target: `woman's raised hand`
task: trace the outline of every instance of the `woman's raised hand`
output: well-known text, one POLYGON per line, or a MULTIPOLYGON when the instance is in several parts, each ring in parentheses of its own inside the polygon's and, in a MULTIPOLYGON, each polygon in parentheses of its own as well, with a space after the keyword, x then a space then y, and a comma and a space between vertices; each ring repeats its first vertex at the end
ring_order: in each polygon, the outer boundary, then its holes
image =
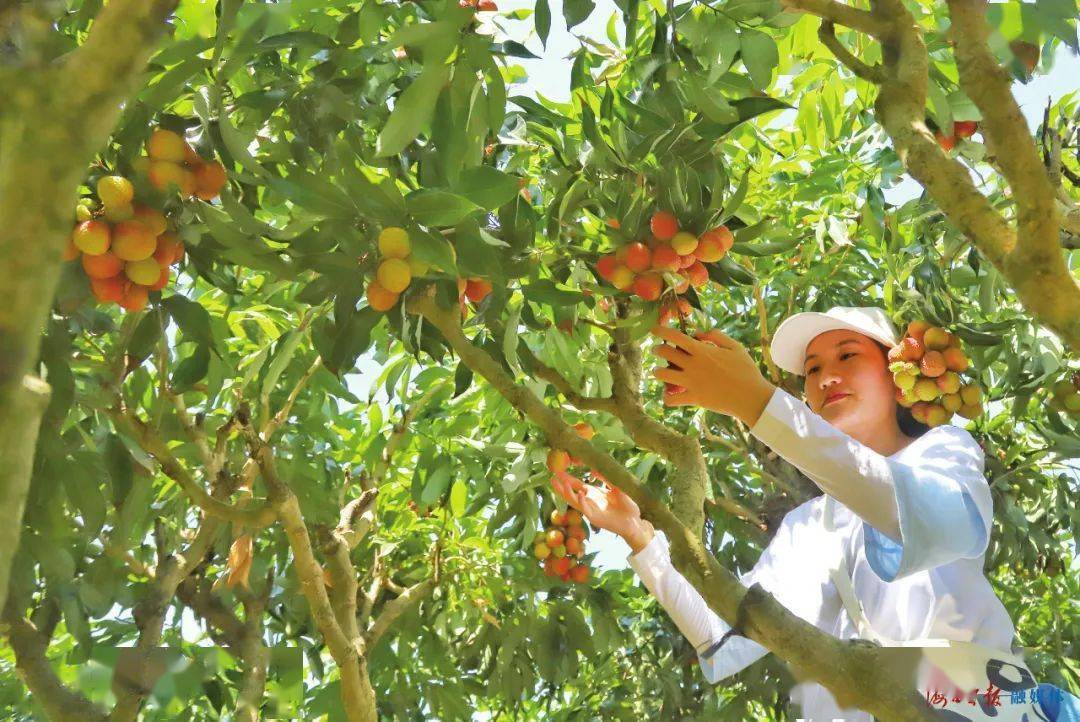
POLYGON ((650 523, 642 519, 638 505, 625 493, 605 481, 600 485, 587 484, 567 472, 556 472, 552 479, 552 486, 571 506, 581 512, 592 525, 612 532, 625 539, 635 554, 653 538, 653 528, 650 523))

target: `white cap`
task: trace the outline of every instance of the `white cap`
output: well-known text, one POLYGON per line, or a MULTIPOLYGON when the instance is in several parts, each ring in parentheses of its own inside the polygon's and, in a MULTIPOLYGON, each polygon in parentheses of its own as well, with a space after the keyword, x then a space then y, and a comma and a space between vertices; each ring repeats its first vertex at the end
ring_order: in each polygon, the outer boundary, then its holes
POLYGON ((800 376, 804 374, 804 366, 807 346, 815 337, 830 330, 845 329, 860 333, 891 347, 899 342, 898 331, 884 311, 876 307, 841 307, 837 306, 825 312, 804 312, 793 315, 784 320, 776 330, 770 348, 773 361, 784 370, 800 376))

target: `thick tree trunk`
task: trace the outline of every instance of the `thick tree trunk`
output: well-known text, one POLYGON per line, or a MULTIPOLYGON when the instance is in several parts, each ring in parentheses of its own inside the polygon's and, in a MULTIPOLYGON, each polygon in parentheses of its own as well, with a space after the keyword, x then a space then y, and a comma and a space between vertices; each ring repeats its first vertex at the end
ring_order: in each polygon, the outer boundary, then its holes
POLYGON ((0 609, 6 600, 11 560, 17 545, 28 486, 45 391, 42 383, 30 380, 59 275, 62 252, 71 230, 77 189, 95 152, 106 142, 120 114, 123 103, 133 91, 176 0, 113 0, 99 14, 84 45, 69 55, 65 62, 4 75, 0 91, 4 106, 0 114, 0 229, 0 284, 7 298, 0 308, 0 467, 0 529, 0 609))
POLYGON ((341 696, 347 719, 351 722, 377 722, 377 715, 376 696, 370 681, 366 659, 356 654, 340 667, 342 679, 341 696))
MULTIPOLYGON (((21 522, 28 492, 39 426, 49 395, 49 385, 35 377, 27 375, 6 393, 0 392, 0 609, 5 602, 12 562, 19 544, 21 522)), ((5 284, 0 274, 0 286, 5 284)), ((0 354, 4 350, 0 344, 0 354)))

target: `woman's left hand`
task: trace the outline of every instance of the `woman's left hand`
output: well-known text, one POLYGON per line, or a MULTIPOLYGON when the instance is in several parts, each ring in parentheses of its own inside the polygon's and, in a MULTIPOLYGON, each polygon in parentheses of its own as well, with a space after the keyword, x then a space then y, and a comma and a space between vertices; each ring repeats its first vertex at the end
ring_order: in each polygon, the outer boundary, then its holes
POLYGON ((656 368, 652 373, 655 378, 684 389, 674 392, 665 389, 664 404, 671 406, 693 405, 738 418, 751 427, 757 421, 776 388, 760 372, 756 363, 744 346, 720 331, 713 330, 697 334, 695 339, 669 327, 657 326, 652 332, 668 343, 656 347, 652 352, 679 368, 656 368))

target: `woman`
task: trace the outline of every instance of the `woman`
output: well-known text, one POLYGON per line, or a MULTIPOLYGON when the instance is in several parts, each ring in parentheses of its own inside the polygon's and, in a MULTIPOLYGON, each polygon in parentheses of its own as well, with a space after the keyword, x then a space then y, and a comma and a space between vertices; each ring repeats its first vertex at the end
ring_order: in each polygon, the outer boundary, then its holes
MULTIPOLYGON (((655 377, 682 390, 664 392, 666 405, 695 405, 742 420, 753 435, 807 475, 825 493, 789 512, 755 566, 740 578, 745 587, 757 583, 798 616, 839 639, 862 638, 884 645, 959 648, 976 676, 953 675, 955 664, 939 660, 956 684, 981 682, 978 691, 956 703, 955 688, 943 703, 928 698, 946 719, 1011 719, 1007 711, 1038 709, 1036 684, 1009 652, 1014 630, 1010 618, 981 571, 992 522, 992 497, 983 473, 983 450, 967 431, 950 425, 904 433, 885 352, 899 341, 895 328, 880 308, 836 307, 825 313, 797 313, 779 326, 771 346, 773 361, 784 370, 806 377, 804 403, 766 380, 745 348, 725 335, 713 332, 711 344, 660 326, 654 331, 668 343, 654 350, 671 365, 654 371, 655 377), (1007 660, 988 682, 985 673, 989 656, 1007 660), (1006 690, 997 706, 989 682, 1006 690)), ((762 645, 733 633, 671 564, 667 543, 641 515, 635 503, 616 488, 587 485, 564 472, 552 480, 556 490, 595 525, 620 535, 631 546, 630 564, 695 648, 706 679, 714 683, 739 671, 768 653, 762 645)), ((818 722, 871 722, 866 712, 839 708, 828 691, 815 683, 799 684, 791 694, 805 717, 818 722)))

